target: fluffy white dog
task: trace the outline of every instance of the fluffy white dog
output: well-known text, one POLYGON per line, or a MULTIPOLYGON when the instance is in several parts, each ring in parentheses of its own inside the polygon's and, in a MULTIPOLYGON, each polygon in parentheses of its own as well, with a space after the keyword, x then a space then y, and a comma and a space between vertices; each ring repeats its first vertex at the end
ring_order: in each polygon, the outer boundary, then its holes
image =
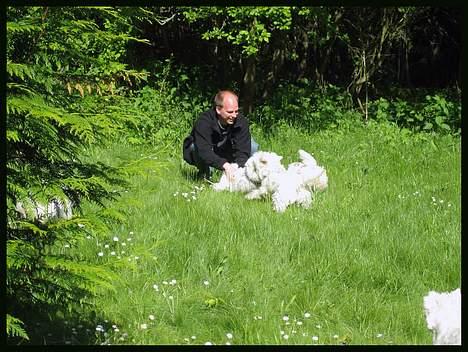
POLYGON ((424 297, 423 302, 426 318, 427 326, 433 333, 433 344, 438 345, 461 345, 461 293, 459 288, 451 292, 445 293, 447 292, 440 293, 433 291, 431 291, 424 297))
POLYGON ((273 152, 258 151, 247 160, 245 167, 239 168, 237 164, 230 164, 235 167, 235 171, 231 179, 229 179, 224 172, 218 183, 213 183, 212 188, 216 191, 222 191, 227 190, 231 192, 240 192, 247 193, 259 187, 262 180, 272 173, 285 171, 285 169, 281 162, 282 157, 273 152))
POLYGON ((318 166, 316 161, 313 156, 303 150, 299 150, 299 156, 301 161, 290 164, 287 170, 278 172, 271 173, 266 177, 262 179, 260 187, 252 191, 245 196, 249 199, 257 199, 265 196, 271 194, 274 210, 278 212, 284 212, 289 205, 294 204, 298 204, 305 208, 311 207, 312 199, 312 191, 325 189, 328 185, 328 177, 324 168, 318 166))
POLYGON ((39 221, 40 223, 44 223, 52 219, 71 219, 73 215, 72 209, 72 205, 71 201, 67 199, 63 200, 55 199, 50 200, 47 204, 44 204, 36 201, 31 198, 28 198, 23 201, 16 202, 15 210, 17 211, 21 218, 26 219, 33 219, 39 221))
POLYGON ((286 170, 281 163, 282 157, 272 152, 265 152, 261 151, 254 154, 246 163, 245 168, 237 168, 231 180, 229 180, 224 173, 218 183, 213 184, 213 189, 217 191, 228 190, 232 192, 237 191, 246 193, 246 199, 258 199, 271 194, 274 211, 281 212, 285 211, 288 206, 295 203, 307 208, 312 204, 312 195, 311 191, 322 190, 326 188, 328 184, 328 178, 325 169, 319 166, 313 156, 303 150, 299 150, 299 156, 301 161, 290 164, 286 170))

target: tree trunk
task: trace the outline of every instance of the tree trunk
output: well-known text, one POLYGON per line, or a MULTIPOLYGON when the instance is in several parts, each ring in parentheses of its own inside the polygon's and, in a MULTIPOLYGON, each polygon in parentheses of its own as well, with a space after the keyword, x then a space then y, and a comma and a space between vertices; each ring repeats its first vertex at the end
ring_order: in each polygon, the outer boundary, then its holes
POLYGON ((252 113, 255 99, 256 89, 255 79, 256 71, 256 64, 254 56, 250 56, 242 59, 243 72, 244 72, 243 76, 242 99, 242 105, 244 113, 248 114, 252 113))

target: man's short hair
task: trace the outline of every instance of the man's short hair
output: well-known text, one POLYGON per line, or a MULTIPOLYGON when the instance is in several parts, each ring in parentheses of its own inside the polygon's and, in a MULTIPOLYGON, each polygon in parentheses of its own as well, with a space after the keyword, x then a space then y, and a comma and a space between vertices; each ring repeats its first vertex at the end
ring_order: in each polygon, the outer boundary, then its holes
POLYGON ((223 107, 224 98, 226 94, 235 96, 238 101, 238 96, 233 91, 229 90, 221 90, 216 94, 214 98, 214 102, 215 106, 222 107, 223 107))

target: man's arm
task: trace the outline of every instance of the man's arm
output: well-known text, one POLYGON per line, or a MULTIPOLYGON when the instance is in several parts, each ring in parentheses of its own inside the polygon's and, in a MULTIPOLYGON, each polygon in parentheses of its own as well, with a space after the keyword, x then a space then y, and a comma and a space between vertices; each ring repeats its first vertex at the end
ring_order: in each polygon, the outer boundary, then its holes
POLYGON ((208 117, 201 117, 197 122, 193 129, 193 133, 195 141, 196 146, 198 149, 198 153, 200 157, 207 165, 212 166, 220 170, 224 170, 223 165, 228 161, 214 153, 213 148, 214 147, 211 136, 213 132, 213 129, 208 117))

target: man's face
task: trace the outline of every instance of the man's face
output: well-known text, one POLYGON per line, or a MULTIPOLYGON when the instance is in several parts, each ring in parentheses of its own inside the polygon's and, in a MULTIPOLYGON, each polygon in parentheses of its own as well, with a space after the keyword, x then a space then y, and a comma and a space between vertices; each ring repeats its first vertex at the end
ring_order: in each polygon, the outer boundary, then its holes
POLYGON ((222 107, 218 106, 216 108, 217 113, 222 123, 232 125, 237 117, 238 113, 238 103, 236 98, 232 96, 227 96, 224 98, 224 102, 222 107))

